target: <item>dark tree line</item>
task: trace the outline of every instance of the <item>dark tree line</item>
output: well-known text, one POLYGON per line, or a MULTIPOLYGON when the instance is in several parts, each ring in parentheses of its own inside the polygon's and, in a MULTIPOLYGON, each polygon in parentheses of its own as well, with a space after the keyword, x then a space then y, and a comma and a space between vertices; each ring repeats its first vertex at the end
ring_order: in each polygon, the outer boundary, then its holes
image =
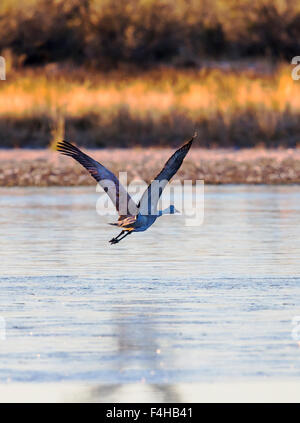
POLYGON ((147 0, 112 0, 108 1, 78 0, 61 1, 49 0, 40 0, 31 8, 25 7, 7 11, 0 16, 0 52, 9 49, 23 66, 41 65, 53 62, 69 62, 79 65, 89 65, 97 68, 106 69, 116 68, 124 64, 139 67, 150 67, 160 64, 168 64, 174 66, 197 66, 206 58, 238 59, 248 57, 264 57, 289 60, 300 52, 300 12, 292 6, 280 11, 273 2, 258 2, 250 8, 248 0, 239 2, 238 10, 230 15, 217 14, 208 16, 199 3, 199 9, 185 7, 180 11, 175 6, 177 1, 147 0))

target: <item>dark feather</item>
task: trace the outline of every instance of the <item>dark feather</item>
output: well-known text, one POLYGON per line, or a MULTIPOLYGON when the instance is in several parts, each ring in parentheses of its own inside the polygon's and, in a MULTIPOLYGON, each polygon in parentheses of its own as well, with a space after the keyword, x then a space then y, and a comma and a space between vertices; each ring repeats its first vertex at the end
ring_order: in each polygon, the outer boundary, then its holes
POLYGON ((190 149, 196 134, 195 134, 192 139, 185 144, 174 153, 168 160, 159 174, 155 178, 151 184, 147 188, 138 204, 140 214, 155 214, 158 202, 163 190, 172 177, 176 174, 182 164, 183 161, 187 154, 190 149))
POLYGON ((137 207, 136 205, 130 196, 114 174, 101 164, 83 152, 77 147, 67 141, 64 140, 57 143, 57 150, 64 155, 72 157, 88 170, 91 175, 100 185, 109 196, 119 213, 122 214, 135 215, 137 212, 137 207))

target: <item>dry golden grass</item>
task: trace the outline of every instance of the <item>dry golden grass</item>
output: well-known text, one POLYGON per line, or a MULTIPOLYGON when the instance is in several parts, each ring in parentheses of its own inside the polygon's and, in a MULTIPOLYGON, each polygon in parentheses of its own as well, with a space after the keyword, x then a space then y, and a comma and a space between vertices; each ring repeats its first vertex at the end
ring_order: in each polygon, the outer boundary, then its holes
POLYGON ((217 112, 226 113, 251 107, 260 108, 282 112, 288 108, 292 111, 300 112, 300 83, 291 79, 291 66, 282 65, 273 76, 255 76, 252 71, 228 72, 216 69, 208 71, 176 71, 172 70, 150 71, 139 76, 116 74, 109 79, 106 74, 92 75, 86 74, 86 80, 82 82, 64 75, 34 72, 22 73, 12 80, 1 84, 0 99, 0 112, 2 116, 22 117, 33 116, 54 111, 58 108, 64 111, 67 115, 76 117, 93 112, 100 113, 104 110, 111 114, 117 108, 126 106, 133 115, 143 116, 149 113, 158 114, 168 112, 171 108, 182 109, 192 117, 197 117, 199 112, 210 114, 217 112))
POLYGON ((1 146, 43 146, 51 144, 54 138, 66 131, 66 136, 83 145, 96 146, 170 145, 178 143, 181 139, 189 136, 197 126, 202 146, 237 146, 244 147, 264 144, 273 147, 278 145, 295 146, 300 140, 300 82, 291 78, 291 66, 282 65, 273 73, 259 74, 249 70, 233 71, 224 71, 219 69, 192 71, 179 71, 165 69, 146 72, 138 75, 89 73, 85 71, 74 72, 70 74, 48 67, 45 72, 32 71, 22 72, 1 83, 0 100, 0 123, 4 142, 1 146), (11 131, 4 137, 9 122, 11 131), (40 138, 34 143, 33 137, 40 138))

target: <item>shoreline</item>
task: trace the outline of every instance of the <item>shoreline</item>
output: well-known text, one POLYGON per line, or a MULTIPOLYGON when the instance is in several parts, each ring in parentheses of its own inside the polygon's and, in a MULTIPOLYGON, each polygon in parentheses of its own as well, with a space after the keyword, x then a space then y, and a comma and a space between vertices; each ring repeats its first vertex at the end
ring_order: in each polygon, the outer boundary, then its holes
MULTIPOLYGON (((211 149, 193 148, 185 160, 177 175, 177 179, 186 180, 203 180, 207 184, 267 184, 272 185, 300 183, 300 149, 286 149, 270 150, 261 148, 236 150, 230 149, 211 149)), ((48 150, 2 149, 0 153, 0 187, 53 186, 79 186, 94 185, 95 181, 84 168, 71 159, 61 156, 55 151, 48 150)), ((174 151, 173 149, 145 148, 135 148, 131 149, 118 149, 84 150, 93 157, 116 174, 127 171, 127 183, 142 181, 149 183, 162 168, 165 162, 174 151)))

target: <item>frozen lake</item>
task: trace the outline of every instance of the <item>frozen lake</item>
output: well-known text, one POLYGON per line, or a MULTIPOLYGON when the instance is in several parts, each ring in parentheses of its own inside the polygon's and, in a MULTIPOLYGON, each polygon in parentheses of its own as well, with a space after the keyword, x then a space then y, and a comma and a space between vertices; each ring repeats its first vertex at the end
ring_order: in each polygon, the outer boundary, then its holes
POLYGON ((141 383, 156 386, 171 386, 175 384, 274 381, 298 382, 300 375, 300 333, 292 319, 300 315, 300 186, 206 186, 205 191, 205 213, 203 225, 196 227, 185 227, 182 216, 163 216, 146 232, 131 235, 119 244, 111 246, 107 241, 119 232, 107 224, 113 217, 101 217, 96 213, 95 204, 99 196, 94 187, 66 188, 0 188, 0 252, 0 314, 2 325, 0 344, 0 383, 77 382, 101 385, 106 393, 120 385, 141 383))

